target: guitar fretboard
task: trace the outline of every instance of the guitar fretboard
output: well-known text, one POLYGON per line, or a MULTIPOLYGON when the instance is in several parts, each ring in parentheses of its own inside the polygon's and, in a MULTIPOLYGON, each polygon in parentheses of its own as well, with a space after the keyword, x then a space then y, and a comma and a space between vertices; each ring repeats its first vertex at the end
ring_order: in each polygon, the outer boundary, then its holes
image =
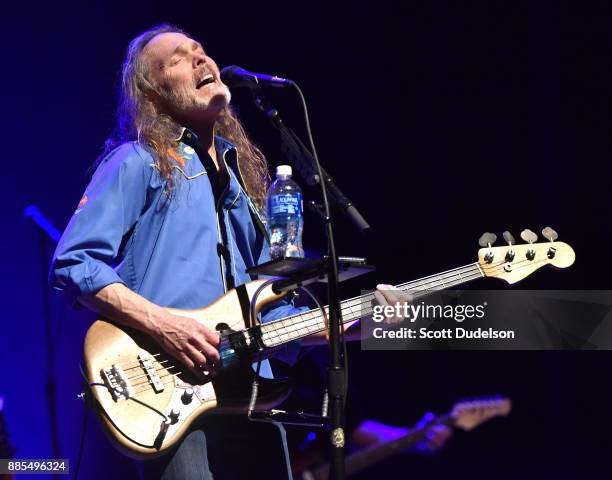
MULTIPOLYGON (((326 329, 325 320, 320 309, 313 309, 308 311, 261 325, 262 340, 267 347, 276 347, 288 342, 299 339, 326 329)), ((405 292, 409 292, 415 299, 426 295, 432 292, 447 289, 484 276, 483 272, 478 263, 473 263, 468 265, 406 283, 395 286, 405 292)), ((372 315, 375 298, 373 292, 368 294, 341 301, 342 322, 347 323, 372 315)), ((330 313, 328 307, 324 307, 326 314, 330 313)))

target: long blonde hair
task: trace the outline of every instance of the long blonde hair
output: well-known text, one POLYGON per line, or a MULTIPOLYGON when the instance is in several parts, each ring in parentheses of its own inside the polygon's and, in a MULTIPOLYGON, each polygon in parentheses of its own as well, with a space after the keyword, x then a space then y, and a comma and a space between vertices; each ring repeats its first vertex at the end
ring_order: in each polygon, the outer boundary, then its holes
MULTIPOLYGON (((146 63, 142 61, 142 52, 146 45, 157 35, 169 32, 186 33, 179 28, 168 24, 161 24, 150 29, 139 35, 130 42, 123 65, 116 128, 113 134, 105 143, 105 154, 124 142, 136 140, 152 153, 161 175, 166 180, 166 192, 170 193, 174 189, 176 180, 172 161, 168 157, 168 150, 176 147, 181 127, 171 116, 159 111, 158 107, 151 99, 149 93, 155 90, 148 77, 148 69, 146 63)), ((241 176, 248 194, 258 207, 262 208, 270 179, 267 162, 262 152, 249 138, 232 108, 228 106, 222 110, 215 124, 215 134, 223 137, 236 145, 241 176)))

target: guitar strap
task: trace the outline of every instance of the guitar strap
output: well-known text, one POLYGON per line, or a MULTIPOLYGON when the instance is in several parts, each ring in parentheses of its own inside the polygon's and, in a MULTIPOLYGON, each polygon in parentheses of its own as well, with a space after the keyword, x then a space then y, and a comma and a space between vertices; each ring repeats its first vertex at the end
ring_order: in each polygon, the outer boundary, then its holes
POLYGON ((203 148, 195 134, 184 128, 182 134, 179 140, 193 148, 206 171, 208 179, 210 183, 215 201, 215 212, 219 226, 220 240, 217 244, 217 253, 223 265, 225 289, 226 292, 236 287, 235 280, 232 274, 231 263, 231 256, 228 248, 227 227, 223 211, 223 207, 219 205, 220 200, 228 185, 230 180, 230 172, 223 172, 218 169, 210 155, 203 148))
POLYGON ((243 318, 246 328, 250 328, 256 325, 251 325, 250 310, 250 299, 246 288, 246 284, 243 284, 234 288, 237 294, 243 318))

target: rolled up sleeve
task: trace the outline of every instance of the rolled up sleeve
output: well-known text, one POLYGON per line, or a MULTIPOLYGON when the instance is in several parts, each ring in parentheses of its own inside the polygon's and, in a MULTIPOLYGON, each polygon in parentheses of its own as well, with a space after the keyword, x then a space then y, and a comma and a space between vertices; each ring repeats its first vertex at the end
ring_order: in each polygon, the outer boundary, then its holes
POLYGON ((85 191, 84 195, 62 236, 53 257, 50 270, 49 281, 51 286, 62 293, 71 305, 75 304, 79 295, 94 293, 111 283, 125 283, 118 275, 113 267, 120 261, 120 249, 125 236, 135 225, 146 202, 147 174, 150 174, 152 160, 149 154, 133 143, 126 143, 116 149, 102 160, 85 191))

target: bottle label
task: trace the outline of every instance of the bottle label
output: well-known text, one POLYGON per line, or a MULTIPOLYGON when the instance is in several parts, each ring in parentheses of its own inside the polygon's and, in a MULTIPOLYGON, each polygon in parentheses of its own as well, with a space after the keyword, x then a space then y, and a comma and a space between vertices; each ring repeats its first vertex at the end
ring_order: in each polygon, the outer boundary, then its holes
POLYGON ((302 202, 301 193, 294 194, 283 194, 270 196, 270 212, 272 215, 281 214, 301 214, 302 210, 302 202))

